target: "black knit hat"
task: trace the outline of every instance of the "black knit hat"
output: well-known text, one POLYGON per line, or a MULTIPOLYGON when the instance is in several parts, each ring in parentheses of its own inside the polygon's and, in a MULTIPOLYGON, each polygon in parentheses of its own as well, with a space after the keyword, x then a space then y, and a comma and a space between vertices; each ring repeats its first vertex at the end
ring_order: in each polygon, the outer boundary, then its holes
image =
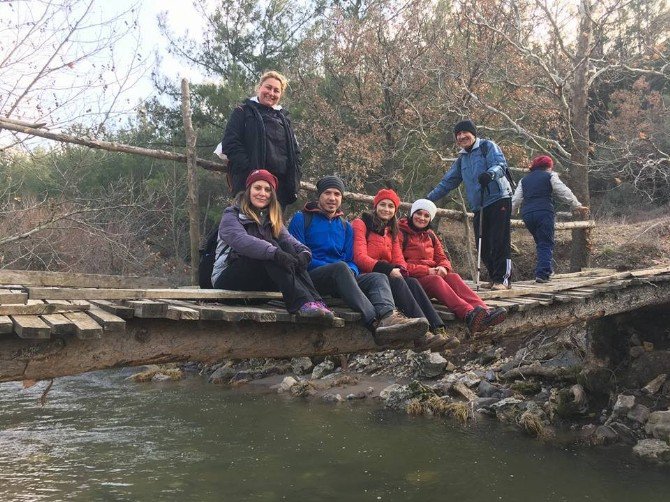
POLYGON ((472 133, 476 138, 477 134, 477 130, 475 124, 471 120, 467 119, 459 122, 455 125, 454 130, 454 136, 456 136, 459 132, 463 131, 472 133))
POLYGON ((339 177, 333 175, 329 175, 324 177, 319 180, 316 185, 317 191, 317 197, 321 195, 324 191, 330 188, 334 188, 340 191, 343 196, 345 190, 344 183, 339 177))

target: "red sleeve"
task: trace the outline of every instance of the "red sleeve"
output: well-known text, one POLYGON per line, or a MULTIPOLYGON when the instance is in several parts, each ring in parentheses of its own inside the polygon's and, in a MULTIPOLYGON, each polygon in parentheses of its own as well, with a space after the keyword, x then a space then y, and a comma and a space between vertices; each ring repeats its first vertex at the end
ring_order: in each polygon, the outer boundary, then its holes
POLYGON ((449 273, 453 271, 452 265, 445 253, 441 242, 437 235, 434 235, 434 259, 436 263, 436 266, 442 266, 446 268, 449 273))
POLYGON ((386 237, 392 239, 392 255, 391 264, 400 266, 403 269, 407 270, 407 264, 403 255, 402 251, 401 242, 400 237, 401 239, 402 232, 398 232, 398 235, 394 240, 391 235, 390 230, 387 229, 386 237))
POLYGON ((368 253, 368 244, 366 238, 366 226, 362 219, 358 218, 352 221, 352 225, 354 233, 353 256, 354 262, 362 273, 368 273, 372 271, 378 260, 371 258, 368 253))

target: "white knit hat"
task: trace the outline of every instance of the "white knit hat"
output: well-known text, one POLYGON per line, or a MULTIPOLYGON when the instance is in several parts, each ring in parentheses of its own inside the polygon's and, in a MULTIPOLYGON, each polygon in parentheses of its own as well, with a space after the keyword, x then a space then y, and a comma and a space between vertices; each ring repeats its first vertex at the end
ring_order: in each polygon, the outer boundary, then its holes
POLYGON ((418 199, 412 204, 410 213, 410 217, 418 210, 422 209, 428 212, 430 215, 431 222, 433 220, 436 214, 437 208, 435 204, 431 201, 427 199, 418 199))

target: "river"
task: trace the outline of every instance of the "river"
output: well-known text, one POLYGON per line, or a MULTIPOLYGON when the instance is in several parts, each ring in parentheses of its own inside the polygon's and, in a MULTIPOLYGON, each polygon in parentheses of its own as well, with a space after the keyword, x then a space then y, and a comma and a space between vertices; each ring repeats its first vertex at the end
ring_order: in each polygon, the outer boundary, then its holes
POLYGON ((546 445, 506 429, 500 423, 483 419, 473 426, 463 427, 449 420, 405 416, 366 402, 331 404, 298 400, 253 390, 253 386, 233 389, 208 384, 197 376, 177 382, 139 383, 124 380, 130 369, 56 379, 43 407, 38 401, 46 383, 24 390, 19 383, 0 384, 0 501, 153 501, 157 500, 234 501, 425 501, 440 500, 475 501, 666 501, 670 500, 670 472, 638 463, 627 448, 595 449, 546 445))

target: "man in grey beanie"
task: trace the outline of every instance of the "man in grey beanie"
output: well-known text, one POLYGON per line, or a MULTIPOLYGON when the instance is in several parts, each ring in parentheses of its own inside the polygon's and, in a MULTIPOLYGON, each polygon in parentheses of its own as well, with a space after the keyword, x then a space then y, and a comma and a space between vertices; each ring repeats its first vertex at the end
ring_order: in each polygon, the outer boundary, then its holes
POLYGON ((289 233, 312 250, 312 259, 307 268, 316 288, 320 294, 342 298, 349 307, 361 313, 364 323, 373 333, 378 344, 382 345, 400 339, 414 340, 428 332, 428 321, 424 318, 406 318, 396 310, 387 275, 379 273, 369 273, 361 274, 353 261, 353 230, 351 225, 344 217, 341 207, 344 191, 344 182, 338 176, 325 176, 317 182, 317 200, 308 202, 301 211, 296 212, 289 225, 289 233))
POLYGON ((500 148, 493 141, 479 138, 475 124, 470 120, 465 119, 457 123, 454 128, 454 135, 457 143, 461 148, 458 158, 442 178, 438 185, 425 197, 435 203, 463 182, 469 207, 474 213, 474 229, 476 242, 481 238, 482 259, 488 271, 491 289, 502 290, 511 288, 511 208, 512 188, 507 177, 507 162, 500 148), (482 227, 480 236, 480 221, 482 227))

